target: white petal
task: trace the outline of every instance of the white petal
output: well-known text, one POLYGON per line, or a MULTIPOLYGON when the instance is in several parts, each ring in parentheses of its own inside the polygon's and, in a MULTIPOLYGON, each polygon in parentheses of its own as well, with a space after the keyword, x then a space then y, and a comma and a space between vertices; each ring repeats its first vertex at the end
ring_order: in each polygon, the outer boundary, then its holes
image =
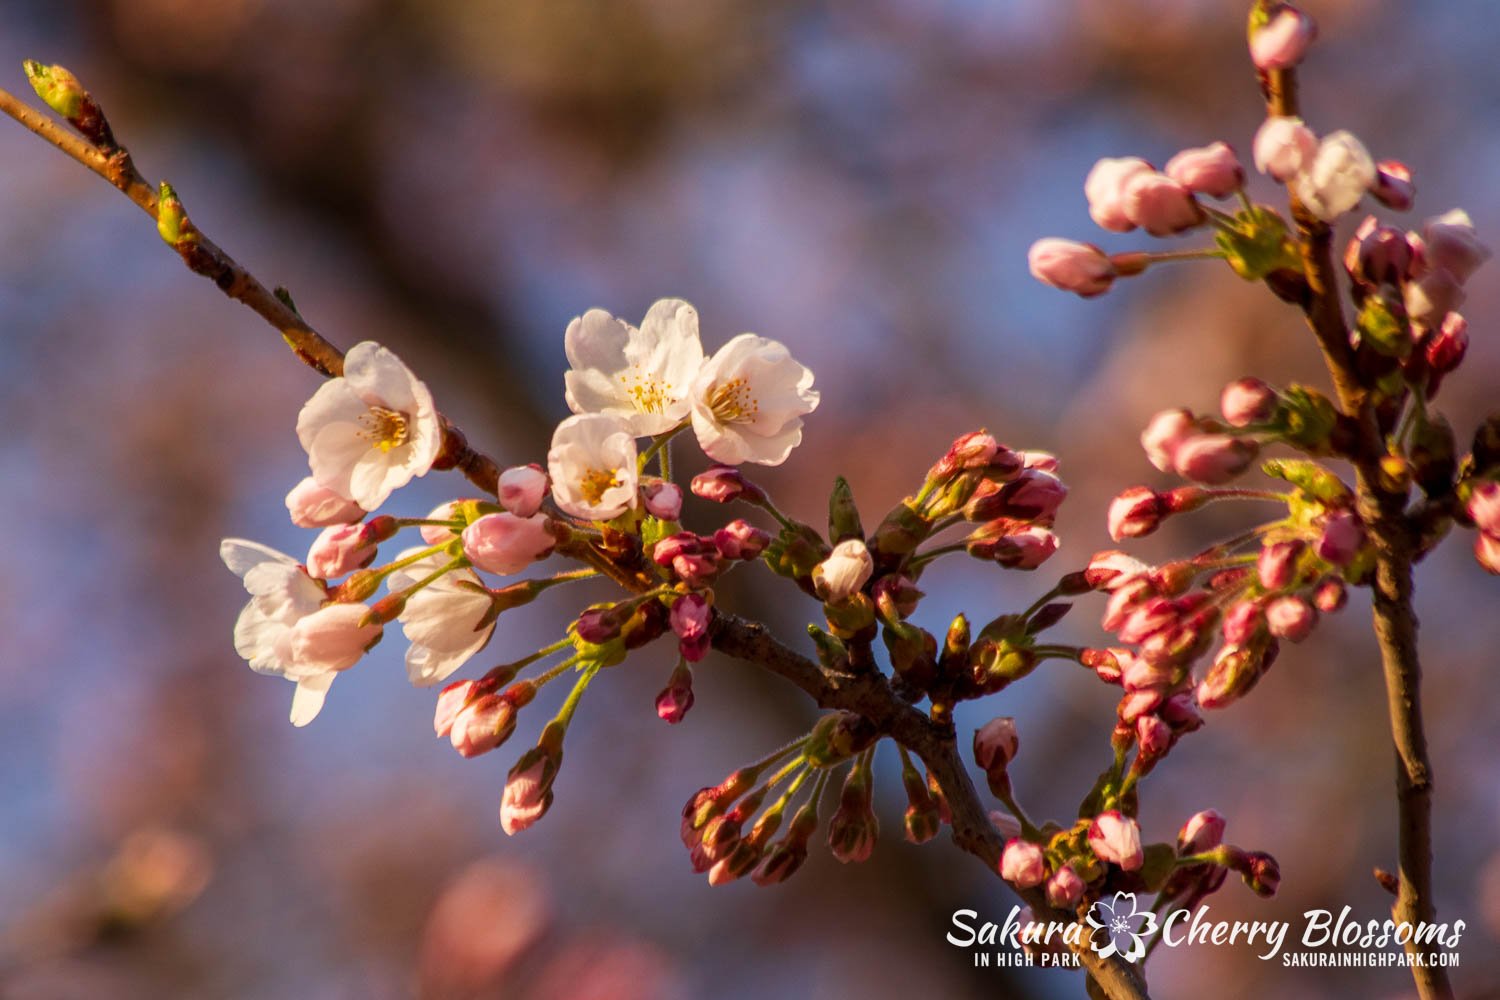
POLYGON ((366 341, 355 345, 346 353, 344 377, 355 394, 368 406, 376 405, 411 414, 416 408, 417 400, 413 390, 418 381, 406 365, 390 350, 372 341, 366 341))
MULTIPOLYGON (((318 483, 356 502, 361 502, 352 494, 351 477, 355 466, 365 454, 374 451, 362 425, 351 421, 337 421, 322 425, 316 430, 308 451, 311 474, 318 483)), ((360 503, 368 511, 374 506, 360 503)))
POLYGON ((250 667, 258 673, 280 675, 286 671, 277 650, 278 642, 290 629, 289 625, 274 620, 262 612, 253 600, 243 608, 236 622, 234 630, 234 641, 236 652, 249 663, 250 667))
POLYGON ((376 510, 387 500, 392 492, 409 482, 413 477, 412 471, 402 463, 410 454, 410 445, 403 445, 386 453, 371 448, 359 457, 352 468, 349 479, 349 487, 352 498, 367 510, 376 510))
POLYGON ((321 711, 328 691, 337 674, 330 672, 298 680, 291 707, 290 720, 293 725, 300 728, 310 723, 321 711))
POLYGON ((304 405, 299 413, 297 424, 297 433, 304 450, 311 452, 315 438, 324 427, 332 423, 356 423, 368 413, 368 408, 343 378, 335 378, 324 383, 304 405))
POLYGON ((596 369, 608 372, 618 371, 625 366, 625 351, 631 332, 629 326, 601 309, 592 309, 571 321, 565 333, 565 353, 571 367, 579 370, 596 369))
POLYGON ((221 541, 220 552, 221 559, 230 570, 243 579, 251 569, 265 563, 278 563, 296 565, 297 561, 291 557, 259 543, 244 539, 228 538, 221 541))

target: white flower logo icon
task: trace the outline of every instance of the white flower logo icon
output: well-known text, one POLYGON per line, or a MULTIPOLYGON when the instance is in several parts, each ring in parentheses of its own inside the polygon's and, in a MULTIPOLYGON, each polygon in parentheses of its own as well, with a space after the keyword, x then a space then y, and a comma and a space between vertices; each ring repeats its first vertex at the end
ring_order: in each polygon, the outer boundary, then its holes
POLYGON ((1097 900, 1086 916, 1086 921, 1094 930, 1090 942, 1090 948, 1106 959, 1118 953, 1126 962, 1135 963, 1146 954, 1146 939, 1158 930, 1156 915, 1149 910, 1138 912, 1135 893, 1116 892, 1112 901, 1097 900))

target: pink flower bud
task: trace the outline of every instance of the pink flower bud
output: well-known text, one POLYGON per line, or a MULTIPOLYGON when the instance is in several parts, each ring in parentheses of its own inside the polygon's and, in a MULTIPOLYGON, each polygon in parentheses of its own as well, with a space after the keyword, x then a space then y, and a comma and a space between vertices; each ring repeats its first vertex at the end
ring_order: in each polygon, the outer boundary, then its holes
POLYGON ((1152 597, 1135 607, 1127 616, 1117 632, 1120 641, 1127 644, 1139 643, 1156 633, 1174 626, 1178 620, 1178 610, 1172 601, 1158 597, 1152 597))
POLYGON ((324 527, 355 522, 363 518, 366 512, 356 503, 321 485, 311 477, 306 477, 289 492, 285 501, 292 521, 295 525, 307 528, 324 527))
POLYGON ((1474 548, 1475 558, 1483 569, 1492 574, 1500 575, 1500 539, 1488 534, 1480 532, 1476 537, 1474 548))
POLYGON ((973 751, 976 764, 986 773, 1003 771, 1018 753, 1019 741, 1014 717, 996 717, 976 731, 973 738, 973 751))
POLYGON ((692 675, 685 665, 680 665, 672 674, 667 685, 656 697, 655 706, 659 718, 670 725, 675 725, 683 720, 695 701, 692 686, 692 675))
POLYGON ((1313 604, 1320 612, 1330 614, 1338 611, 1344 606, 1347 600, 1347 589, 1343 581, 1337 577, 1331 577, 1324 578, 1314 589, 1313 604))
POLYGON ((720 571, 719 559, 716 549, 695 554, 679 554, 671 560, 671 567, 678 579, 691 588, 702 589, 712 583, 720 571))
POLYGON ((516 724, 516 709, 512 701, 500 694, 483 694, 469 702, 456 716, 449 734, 452 746, 461 756, 468 758, 488 752, 505 742, 513 734, 516 724))
POLYGON ((698 497, 717 503, 726 503, 739 499, 755 504, 765 499, 765 494, 760 488, 748 481, 737 467, 726 465, 715 465, 694 477, 690 485, 691 492, 698 497))
POLYGON ((704 540, 692 532, 684 531, 666 537, 656 542, 651 554, 653 561, 663 567, 669 567, 679 555, 697 555, 704 551, 704 540))
POLYGON ((1049 237, 1035 241, 1028 253, 1029 272, 1038 280, 1057 289, 1072 292, 1086 298, 1101 294, 1109 289, 1116 275, 1115 267, 1104 252, 1094 245, 1058 238, 1049 237))
POLYGON ((1091 217, 1104 229, 1117 232, 1128 232, 1137 225, 1126 216, 1124 209, 1124 194, 1126 185, 1136 176, 1155 172, 1153 167, 1142 158, 1102 158, 1091 169, 1085 180, 1084 189, 1091 217))
POLYGON ((669 617, 670 627, 675 634, 684 639, 696 639, 706 634, 712 617, 712 609, 707 600, 702 594, 690 593, 681 596, 673 603, 669 617))
MULTIPOLYGON (((424 542, 429 545, 436 545, 458 538, 458 532, 450 528, 434 525, 423 525, 419 527, 419 532, 424 542)), ((440 521, 463 520, 461 508, 464 501, 450 501, 440 505, 427 514, 426 520, 440 521)))
POLYGON ((552 802, 551 784, 556 772, 557 762, 539 747, 527 752, 510 771, 502 796, 500 815, 502 828, 509 836, 530 827, 545 814, 552 802))
POLYGON ((1253 144, 1253 159, 1257 170, 1281 182, 1286 182, 1294 178, 1313 157, 1319 148, 1317 136, 1298 118, 1273 116, 1266 119, 1257 131, 1253 144))
POLYGON ((916 611, 923 594, 909 577, 903 574, 895 574, 878 579, 871 592, 880 614, 888 620, 904 620, 916 611))
POLYGON ((1122 677, 1122 660, 1128 660, 1131 655, 1128 650, 1121 648, 1104 649, 1086 648, 1081 651, 1081 662, 1096 673, 1100 680, 1110 684, 1120 684, 1122 677))
POLYGON ((1138 719, 1149 713, 1155 712, 1165 703, 1164 691, 1159 687, 1149 687, 1127 692, 1118 705, 1117 712, 1120 721, 1127 726, 1135 724, 1138 719))
POLYGON ((759 557, 771 540, 769 533, 750 524, 742 519, 736 519, 716 531, 713 537, 714 544, 720 555, 726 560, 751 560, 759 557))
POLYGON ((1058 869, 1047 881, 1046 892, 1048 903, 1055 908, 1070 909, 1080 901, 1086 888, 1086 883, 1070 866, 1065 864, 1058 869))
POLYGON ((1264 616, 1260 607, 1255 601, 1241 600, 1234 603, 1226 613, 1222 623, 1222 633, 1226 642, 1232 645, 1245 645, 1260 631, 1264 624, 1264 616))
POLYGON ((1052 472, 1028 468, 1022 470, 1016 478, 1005 484, 1002 491, 1006 496, 1006 505, 1011 516, 1033 521, 1050 523, 1068 494, 1067 486, 1052 472))
POLYGON ((486 572, 502 575, 515 574, 550 553, 557 541, 548 529, 548 518, 543 514, 524 519, 508 512, 484 515, 465 528, 462 534, 464 554, 475 567, 486 572))
POLYGON ((1203 720, 1190 693, 1181 692, 1166 699, 1159 710, 1159 716, 1171 726, 1174 733, 1180 734, 1194 731, 1202 727, 1203 720))
POLYGON ((1059 469, 1060 464, 1057 456, 1049 452, 1032 450, 1016 453, 1021 460, 1023 468, 1056 474, 1059 469))
POLYGON ((1136 719, 1136 736, 1141 757, 1150 760, 1159 758, 1169 750, 1172 742, 1172 730, 1163 719, 1155 715, 1142 715, 1136 719))
POLYGON ((1274 638, 1262 649, 1254 645, 1244 646, 1229 645, 1221 649, 1208 673, 1198 686, 1195 696, 1199 705, 1207 709, 1217 709, 1229 705, 1247 693, 1256 683, 1275 658, 1278 648, 1274 638))
POLYGON ((292 659, 301 672, 311 674, 341 671, 353 666, 382 636, 382 628, 378 625, 361 625, 369 610, 364 604, 335 603, 328 605, 297 621, 290 634, 290 650, 292 659))
POLYGON ((1126 184, 1121 203, 1127 219, 1153 236, 1160 237, 1177 234, 1201 225, 1206 217, 1188 188, 1162 173, 1137 173, 1126 184))
POLYGON ((1491 249, 1477 238, 1476 230, 1468 214, 1459 208, 1427 220, 1424 225, 1426 267, 1435 270, 1445 270, 1454 276, 1460 284, 1466 283, 1476 269, 1491 256, 1491 249))
POLYGON ((1043 849, 1039 846, 1019 838, 1013 838, 1005 844, 999 867, 999 875, 1018 889, 1029 889, 1039 885, 1046 879, 1046 863, 1043 849))
POLYGON ((327 579, 342 576, 370 564, 377 554, 376 540, 366 524, 340 524, 325 528, 317 537, 310 548, 306 563, 309 573, 316 578, 327 579))
POLYGON ((1268 627, 1272 635, 1295 642, 1301 642, 1310 634, 1317 622, 1317 613, 1308 602, 1298 596, 1284 596, 1271 601, 1266 608, 1265 614, 1268 627))
POLYGON ((1178 854, 1182 856, 1200 854, 1220 845, 1227 824, 1225 818, 1215 810, 1210 809, 1198 812, 1187 821, 1178 833, 1177 842, 1178 854))
POLYGON ((1466 507, 1467 512, 1480 532, 1496 537, 1500 537, 1500 483, 1493 481, 1485 481, 1476 485, 1472 491, 1466 507))
POLYGON ((1164 514, 1162 501, 1156 492, 1145 486, 1138 486, 1127 489, 1113 500, 1108 507, 1107 518, 1108 530, 1112 540, 1119 541, 1125 538, 1143 537, 1152 533, 1157 529, 1164 514))
POLYGON ((508 468, 499 476, 497 490, 498 499, 506 511, 520 518, 529 518, 537 514, 548 491, 548 476, 536 463, 508 468))
POLYGON ((1244 472, 1257 457, 1259 449, 1254 442, 1221 434, 1205 434, 1184 440, 1173 453, 1173 467, 1177 473, 1191 480, 1209 485, 1221 485, 1230 481, 1244 472))
POLYGON ((1220 141, 1207 146, 1183 150, 1168 161, 1164 173, 1190 191, 1216 198, 1225 198, 1242 188, 1245 180, 1245 171, 1233 150, 1227 143, 1220 141))
POLYGON ((683 493, 680 487, 675 484, 655 480, 642 486, 643 506, 650 515, 664 521, 676 521, 680 517, 683 500, 683 493))
POLYGON ((1460 313, 1450 312, 1445 315, 1439 328, 1425 342, 1423 349, 1428 366, 1434 374, 1445 374, 1457 368, 1466 354, 1469 342, 1467 321, 1460 313))
POLYGON ((1316 550, 1319 557, 1336 566, 1347 566, 1355 557, 1364 543, 1364 533, 1358 518, 1350 511, 1337 511, 1329 514, 1324 518, 1321 535, 1316 544, 1316 550))
POLYGON ((1355 282, 1366 286, 1397 285, 1405 280, 1412 268, 1414 257, 1411 243, 1403 232, 1391 227, 1381 225, 1374 215, 1367 217, 1356 230, 1347 246, 1344 256, 1345 268, 1355 282))
POLYGON ((1116 864, 1125 871, 1136 871, 1143 865, 1144 857, 1138 827, 1134 819, 1127 817, 1114 809, 1100 814, 1093 821, 1088 832, 1088 842, 1095 854, 1103 861, 1116 864))
POLYGON ((1260 584, 1266 591, 1275 591, 1283 589, 1293 582, 1296 572, 1297 564, 1306 547, 1304 542, 1297 539, 1269 543, 1262 547, 1257 560, 1257 576, 1260 584))
POLYGON ((1254 377, 1244 377, 1228 384, 1221 393, 1221 409, 1227 423, 1235 427, 1244 427, 1269 421, 1276 412, 1279 400, 1276 391, 1266 383, 1254 377))
POLYGON ((1395 211, 1408 211, 1414 203, 1415 189, 1409 168, 1403 163, 1393 160, 1385 160, 1376 164, 1377 175, 1375 184, 1370 193, 1385 206, 1395 211))
POLYGON ((1247 867, 1243 874, 1244 881, 1257 894, 1264 897, 1274 896, 1278 888, 1281 877, 1278 864, 1273 857, 1263 852, 1252 852, 1247 855, 1247 867))
POLYGON ((1107 550, 1093 554, 1085 571, 1085 580, 1092 589, 1113 591, 1127 580, 1143 576, 1149 572, 1150 566, 1118 550, 1107 550))
POLYGON ((1032 527, 1017 531, 1013 530, 1014 522, 1008 519, 1002 519, 975 530, 968 539, 967 551, 977 558, 991 560, 1004 567, 1028 570, 1037 568, 1055 553, 1060 544, 1057 536, 1049 530, 1039 527, 1032 527))
POLYGON ((579 638, 585 642, 597 645, 609 642, 619 636, 628 612, 614 605, 604 605, 585 609, 576 621, 574 628, 579 638))
POLYGON ((1331 222, 1353 209, 1376 182, 1377 176, 1374 162, 1365 146, 1351 132, 1340 130, 1321 139, 1317 152, 1293 180, 1293 189, 1308 211, 1325 222, 1331 222))
POLYGON ((1173 471, 1173 456, 1181 443, 1199 433, 1199 428, 1191 412, 1184 409, 1172 409, 1162 411, 1153 416, 1141 436, 1141 443, 1151 463, 1161 471, 1173 471))
POLYGON ((987 467, 1002 451, 1009 452, 993 436, 983 431, 965 433, 955 440, 943 457, 931 467, 926 478, 930 481, 946 480, 961 470, 987 467))
POLYGON ((835 546, 829 556, 812 570, 812 582, 819 595, 826 603, 840 604, 862 589, 869 580, 873 572, 873 560, 864 542, 858 539, 848 539, 835 546))
POLYGON ((1435 268, 1427 271, 1419 278, 1404 285, 1404 305, 1412 325, 1429 329, 1439 327, 1447 314, 1459 308, 1467 298, 1459 278, 1444 268, 1435 268))
POLYGON ((1295 68, 1301 61, 1317 34, 1316 23, 1305 13, 1288 4, 1276 9, 1267 22, 1253 32, 1249 45, 1252 62, 1260 70, 1265 71, 1295 68))
POLYGON ((439 737, 450 735, 455 719, 462 710, 480 691, 480 686, 473 680, 462 680, 450 684, 443 688, 439 695, 436 706, 434 720, 435 733, 439 737))

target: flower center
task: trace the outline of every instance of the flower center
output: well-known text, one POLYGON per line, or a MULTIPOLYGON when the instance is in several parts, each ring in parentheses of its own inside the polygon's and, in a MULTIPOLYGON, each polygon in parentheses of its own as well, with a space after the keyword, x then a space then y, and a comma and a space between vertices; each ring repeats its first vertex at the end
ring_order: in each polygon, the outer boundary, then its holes
POLYGON ((1111 924, 1111 931, 1115 934, 1129 933, 1130 927, 1129 923, 1124 917, 1116 917, 1111 924))
POLYGON ((635 365, 633 371, 620 375, 620 380, 638 412, 654 414, 664 412, 671 399, 672 384, 639 374, 640 365, 635 365))
POLYGON ((373 446, 384 452, 388 453, 406 442, 409 436, 408 419, 406 413, 379 406, 371 406, 360 421, 367 429, 367 437, 371 439, 373 446))
POLYGON ((587 502, 596 506, 600 504, 605 492, 621 484, 614 470, 592 469, 584 473, 580 481, 580 491, 587 502))
POLYGON ((707 401, 712 414, 722 423, 746 422, 754 419, 758 414, 758 400, 752 394, 752 388, 745 378, 735 378, 715 385, 708 393, 707 401))

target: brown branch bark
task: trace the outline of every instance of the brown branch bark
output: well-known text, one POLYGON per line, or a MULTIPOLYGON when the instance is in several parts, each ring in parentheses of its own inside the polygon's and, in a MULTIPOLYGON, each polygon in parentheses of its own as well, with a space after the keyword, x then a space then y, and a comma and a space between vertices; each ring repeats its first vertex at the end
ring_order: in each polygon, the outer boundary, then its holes
MULTIPOLYGON (((1342 412, 1355 420, 1360 432, 1353 452, 1359 513, 1369 531, 1378 558, 1373 593, 1373 624, 1381 656, 1396 763, 1399 881, 1392 919, 1412 924, 1434 921, 1431 818, 1433 782, 1420 699, 1421 668, 1417 645, 1418 622, 1414 611, 1412 567, 1418 543, 1414 518, 1407 514, 1408 487, 1392 485, 1382 473, 1376 458, 1386 450, 1367 392, 1359 378, 1338 287, 1329 226, 1308 213, 1292 193, 1291 200, 1310 292, 1303 312, 1321 348, 1342 412)), ((1266 80, 1267 109, 1270 115, 1299 116, 1296 77, 1293 70, 1271 71, 1266 80)), ((1446 970, 1431 963, 1411 966, 1415 984, 1423 1000, 1453 997, 1446 970)), ((1413 940, 1406 948, 1415 958, 1425 950, 1413 940)))
MULTIPOLYGON (((881 735, 889 736, 920 757, 941 788, 951 815, 952 839, 957 846, 977 859, 996 877, 1004 843, 992 823, 961 758, 952 724, 940 724, 895 694, 884 675, 877 673, 846 674, 824 668, 781 643, 761 624, 719 612, 712 627, 712 644, 718 651, 766 669, 796 684, 822 708, 851 712, 869 721, 881 735)), ((1087 974, 1113 999, 1148 997, 1137 970, 1117 957, 1103 960, 1088 947, 1086 934, 1076 953, 1087 974)), ((1040 888, 1019 893, 1040 920, 1076 921, 1076 914, 1050 908, 1040 888)))

